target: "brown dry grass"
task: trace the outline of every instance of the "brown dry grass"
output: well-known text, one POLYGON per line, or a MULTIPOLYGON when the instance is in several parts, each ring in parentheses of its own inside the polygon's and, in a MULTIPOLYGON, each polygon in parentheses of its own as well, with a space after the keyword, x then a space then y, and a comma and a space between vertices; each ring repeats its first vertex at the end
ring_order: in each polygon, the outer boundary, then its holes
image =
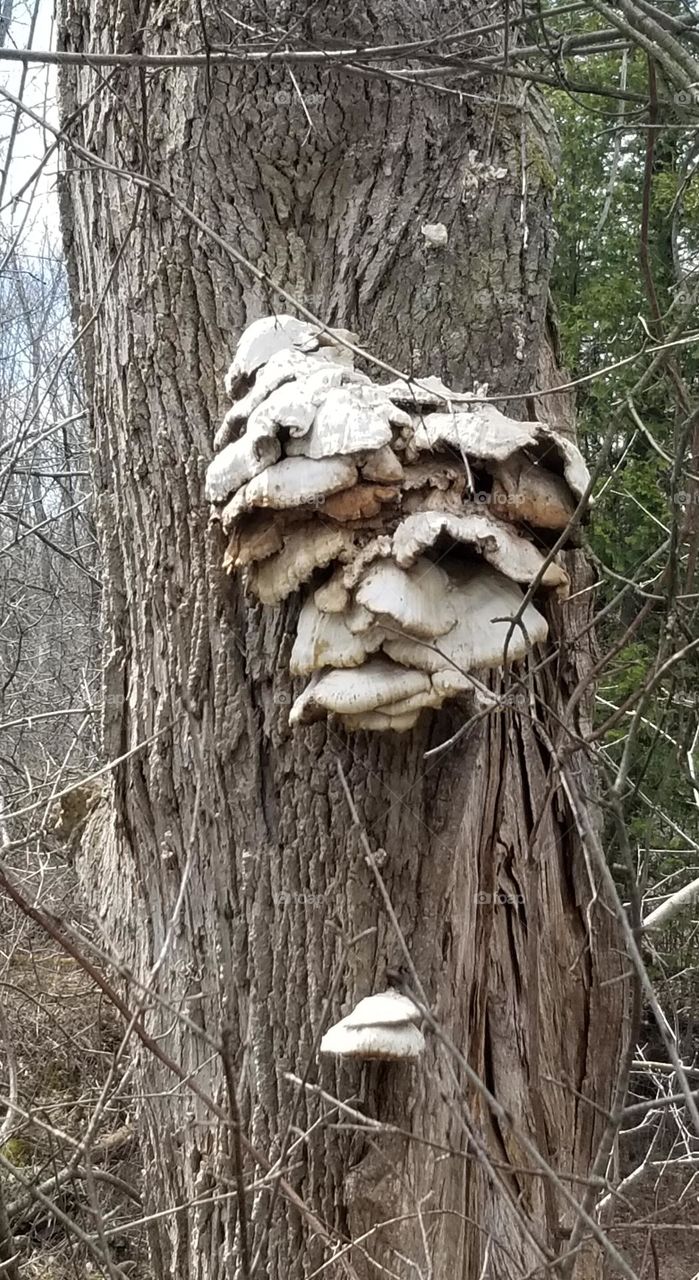
MULTIPOLYGON (((0 963, 0 994, 7 1024, 9 1047, 0 1035, 0 1094, 7 1099, 10 1087, 10 1057, 14 1060, 18 1108, 0 1146, 1 1153, 16 1168, 18 1177, 0 1172, 6 1203, 17 1203, 25 1193, 19 1179, 34 1179, 41 1185, 61 1173, 79 1141, 100 1104, 100 1119, 91 1144, 93 1168, 120 1179, 137 1192, 142 1172, 132 1132, 133 1098, 121 1087, 125 1062, 115 1072, 107 1098, 99 1102, 121 1040, 121 1023, 102 994, 72 959, 30 926, 5 901, 0 910, 5 925, 0 963)), ((32 1280, 71 1280, 96 1275, 87 1251, 45 1207, 15 1213, 12 1227, 21 1255, 21 1275, 32 1280)), ((83 1179, 77 1178, 46 1192, 88 1234, 95 1229, 83 1179)), ((100 1212, 111 1227, 140 1216, 138 1204, 112 1183, 96 1182, 100 1212)), ((135 1280, 148 1280, 143 1231, 114 1239, 113 1254, 123 1271, 135 1280)), ((0 1125, 6 1117, 6 1106, 0 1101, 0 1125)))
MULTIPOLYGON (((611 1239, 623 1252, 641 1280, 694 1280, 699 1270, 699 1164, 692 1168, 669 1166, 664 1170, 650 1169, 627 1192, 628 1204, 620 1206, 615 1213, 616 1225, 609 1232, 611 1239)), ((607 1276, 609 1280, 617 1273, 609 1269, 607 1276)))

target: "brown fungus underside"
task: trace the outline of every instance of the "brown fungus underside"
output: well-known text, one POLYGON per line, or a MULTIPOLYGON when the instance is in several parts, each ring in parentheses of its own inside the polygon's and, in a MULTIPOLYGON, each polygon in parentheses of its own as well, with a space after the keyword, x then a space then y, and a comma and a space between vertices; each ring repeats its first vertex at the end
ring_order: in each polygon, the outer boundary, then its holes
POLYGON ((590 478, 577 447, 541 422, 510 420, 492 404, 448 389, 435 377, 379 385, 355 369, 346 331, 323 331, 287 315, 256 320, 243 333, 225 383, 234 401, 214 439, 215 456, 208 469, 206 491, 228 536, 225 569, 244 574, 247 589, 265 605, 275 605, 299 589, 305 593, 291 656, 291 673, 309 680, 289 712, 291 722, 306 723, 336 713, 348 729, 407 731, 414 726, 423 708, 434 708, 473 689, 470 673, 518 661, 548 636, 547 620, 531 601, 522 609, 523 587, 566 594, 569 578, 556 558, 546 565, 546 542, 566 529, 590 478))

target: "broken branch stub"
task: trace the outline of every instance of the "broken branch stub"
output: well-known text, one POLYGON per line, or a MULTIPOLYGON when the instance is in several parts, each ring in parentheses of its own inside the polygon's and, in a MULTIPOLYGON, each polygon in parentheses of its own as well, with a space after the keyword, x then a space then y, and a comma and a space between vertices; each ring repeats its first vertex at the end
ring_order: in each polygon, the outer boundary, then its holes
POLYGON ((454 392, 433 376, 378 384, 354 368, 346 330, 324 330, 288 315, 257 319, 242 335, 225 383, 234 401, 214 439, 215 456, 207 471, 206 493, 229 537, 223 568, 244 575, 246 588, 265 605, 275 605, 299 590, 305 592, 290 662, 291 674, 309 680, 290 711, 290 723, 303 724, 334 714, 351 731, 411 730, 424 708, 435 708, 474 689, 471 673, 520 661, 547 638, 548 626, 537 602, 551 589, 565 595, 569 578, 557 557, 546 564, 542 530, 553 536, 567 528, 590 477, 577 447, 543 423, 513 420, 469 392, 454 392), (538 594, 523 610, 523 587, 538 594))

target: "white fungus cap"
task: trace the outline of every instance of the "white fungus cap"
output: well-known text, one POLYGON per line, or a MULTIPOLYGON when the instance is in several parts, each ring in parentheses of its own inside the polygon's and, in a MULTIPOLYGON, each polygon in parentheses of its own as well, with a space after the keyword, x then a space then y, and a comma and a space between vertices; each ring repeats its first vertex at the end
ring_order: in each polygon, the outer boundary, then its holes
MULTIPOLYGON (((456 393, 435 376, 401 378, 381 385, 353 366, 354 335, 283 315, 259 318, 241 334, 226 387, 235 400, 214 440, 215 455, 207 470, 206 493, 227 541, 223 569, 242 574, 247 591, 265 606, 274 606, 303 588, 300 612, 290 615, 294 629, 289 672, 306 683, 290 709, 289 724, 309 724, 335 715, 349 731, 411 731, 425 709, 438 709, 448 698, 472 697, 477 683, 471 673, 523 661, 549 634, 546 619, 532 600, 523 611, 521 586, 536 583, 538 603, 548 588, 565 597, 570 581, 558 557, 543 567, 552 535, 567 528, 590 477, 577 446, 543 422, 512 420, 486 399, 487 385, 456 393)), ((444 244, 448 228, 436 223, 422 226, 425 243, 444 244)), ((417 1030, 409 1019, 400 1035, 414 1040, 417 1030)))
POLYGON ((247 327, 240 338, 233 361, 226 375, 225 384, 228 393, 232 394, 241 378, 250 376, 280 351, 295 348, 304 352, 319 352, 321 359, 326 355, 333 360, 346 360, 351 364, 354 356, 343 346, 343 340, 348 341, 356 340, 355 335, 344 329, 321 331, 317 326, 287 314, 259 318, 247 327))
POLYGON ((316 412, 312 428, 303 436, 288 443, 287 452, 290 456, 299 455, 311 458, 323 458, 337 454, 353 454, 382 448, 391 444, 394 426, 410 426, 410 416, 393 404, 379 386, 354 384, 329 388, 316 412))
POLYGON ((506 524, 498 521, 485 510, 474 507, 460 516, 442 512, 425 512, 412 515, 400 523, 393 537, 393 548, 397 563, 404 568, 412 566, 425 549, 432 548, 441 536, 445 536, 454 542, 469 545, 496 569, 515 581, 526 583, 540 577, 542 586, 556 588, 564 595, 569 584, 568 576, 560 564, 552 562, 544 569, 544 557, 537 547, 506 524))
POLYGON ((406 407, 429 406, 447 408, 450 403, 455 402, 465 403, 473 400, 473 392, 457 392, 447 387, 441 379, 433 374, 413 379, 399 378, 387 384, 382 384, 382 389, 395 402, 406 407))
POLYGON ((225 381, 227 392, 231 392, 240 378, 253 373, 273 356, 284 349, 308 346, 314 335, 313 326, 285 313, 274 316, 262 317, 248 326, 243 333, 238 344, 234 359, 228 371, 225 381))
POLYGON ((425 1049, 425 1038, 416 1023, 420 1017, 420 1010, 409 998, 393 990, 388 990, 362 999, 350 1013, 326 1032, 320 1044, 320 1054, 363 1059, 375 1059, 391 1061, 416 1059, 425 1049))

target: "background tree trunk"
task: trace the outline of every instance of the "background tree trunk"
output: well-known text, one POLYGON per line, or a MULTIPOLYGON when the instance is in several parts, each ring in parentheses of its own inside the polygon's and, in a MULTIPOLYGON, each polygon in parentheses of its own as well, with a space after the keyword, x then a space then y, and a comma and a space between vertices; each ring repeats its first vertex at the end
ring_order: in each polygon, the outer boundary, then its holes
MULTIPOLYGON (((284 1072, 303 1075, 375 1119, 398 1125, 421 1140, 333 1128, 343 1115, 304 1093, 294 1121, 307 1135, 288 1156, 287 1178, 337 1241, 366 1237, 328 1275, 378 1276, 375 1258, 394 1276, 477 1277, 491 1239, 490 1276, 520 1278, 543 1261, 532 1234, 551 1252, 561 1248, 569 1216, 555 1191, 547 1194, 509 1128, 499 1126, 467 1085, 458 1062, 433 1036, 419 1067, 336 1068, 313 1060, 316 1035, 403 961, 343 796, 336 766, 341 761, 373 846, 384 849, 383 876, 417 971, 443 1031, 560 1172, 585 1176, 600 1137, 616 1069, 625 998, 612 920, 594 894, 570 814, 557 793, 550 797, 551 761, 525 695, 518 711, 492 716, 447 754, 425 762, 424 751, 449 736, 464 719, 463 708, 425 714, 410 735, 345 735, 330 724, 290 731, 288 658, 297 603, 264 611, 221 573, 221 534, 209 525, 202 481, 215 427, 226 407, 222 378, 243 325, 283 304, 210 237, 212 230, 331 324, 348 325, 382 359, 467 389, 475 380, 507 394, 531 388, 542 354, 552 238, 550 212, 557 140, 548 112, 532 93, 494 109, 495 85, 473 86, 483 103, 352 71, 295 70, 311 123, 287 69, 218 67, 160 72, 64 70, 61 113, 71 138, 122 172, 99 169, 67 148, 62 206, 77 318, 98 317, 82 342, 95 437, 95 476, 104 565, 105 757, 131 756, 115 770, 110 837, 83 859, 83 872, 115 948, 141 978, 160 954, 186 867, 188 878, 183 910, 157 984, 160 994, 217 1040, 228 1025, 245 1131, 258 1150, 277 1158, 296 1093, 284 1072), (125 171, 150 174, 196 213, 206 232, 159 193, 139 193, 125 171), (450 229, 446 249, 427 247, 420 225, 439 220, 450 229), (489 1149, 497 1183, 478 1166, 473 1135, 489 1149), (498 892, 512 896, 508 906, 478 900, 498 892)), ((151 1227, 155 1274, 202 1280, 241 1275, 226 1128, 146 1055, 139 1065, 150 1210, 206 1200, 151 1227)), ((310 5, 268 4, 270 30, 293 27, 297 41, 389 43, 468 25, 468 5, 381 1, 341 17, 310 5)), ((300 1280, 329 1257, 328 1247, 283 1193, 268 1223, 272 1193, 267 1186, 246 1197, 258 1276, 300 1280)), ((556 716, 589 663, 589 641, 573 639, 588 616, 589 594, 553 610, 560 655, 529 687, 552 739, 559 738, 556 716)), ((61 39, 67 50, 141 49, 140 22, 112 0, 65 0, 61 39)), ((226 1106, 220 1058, 167 1010, 150 1012, 148 1029, 205 1090, 226 1106)), ((190 5, 167 0, 147 16, 148 51, 166 53, 202 45, 190 5)), ((214 45, 232 37, 210 17, 206 34, 214 45)), ((235 17, 259 25, 258 8, 242 4, 235 17)), ((247 1160, 247 1183, 262 1174, 247 1160)), ((585 567, 569 554, 579 583, 585 567)))

